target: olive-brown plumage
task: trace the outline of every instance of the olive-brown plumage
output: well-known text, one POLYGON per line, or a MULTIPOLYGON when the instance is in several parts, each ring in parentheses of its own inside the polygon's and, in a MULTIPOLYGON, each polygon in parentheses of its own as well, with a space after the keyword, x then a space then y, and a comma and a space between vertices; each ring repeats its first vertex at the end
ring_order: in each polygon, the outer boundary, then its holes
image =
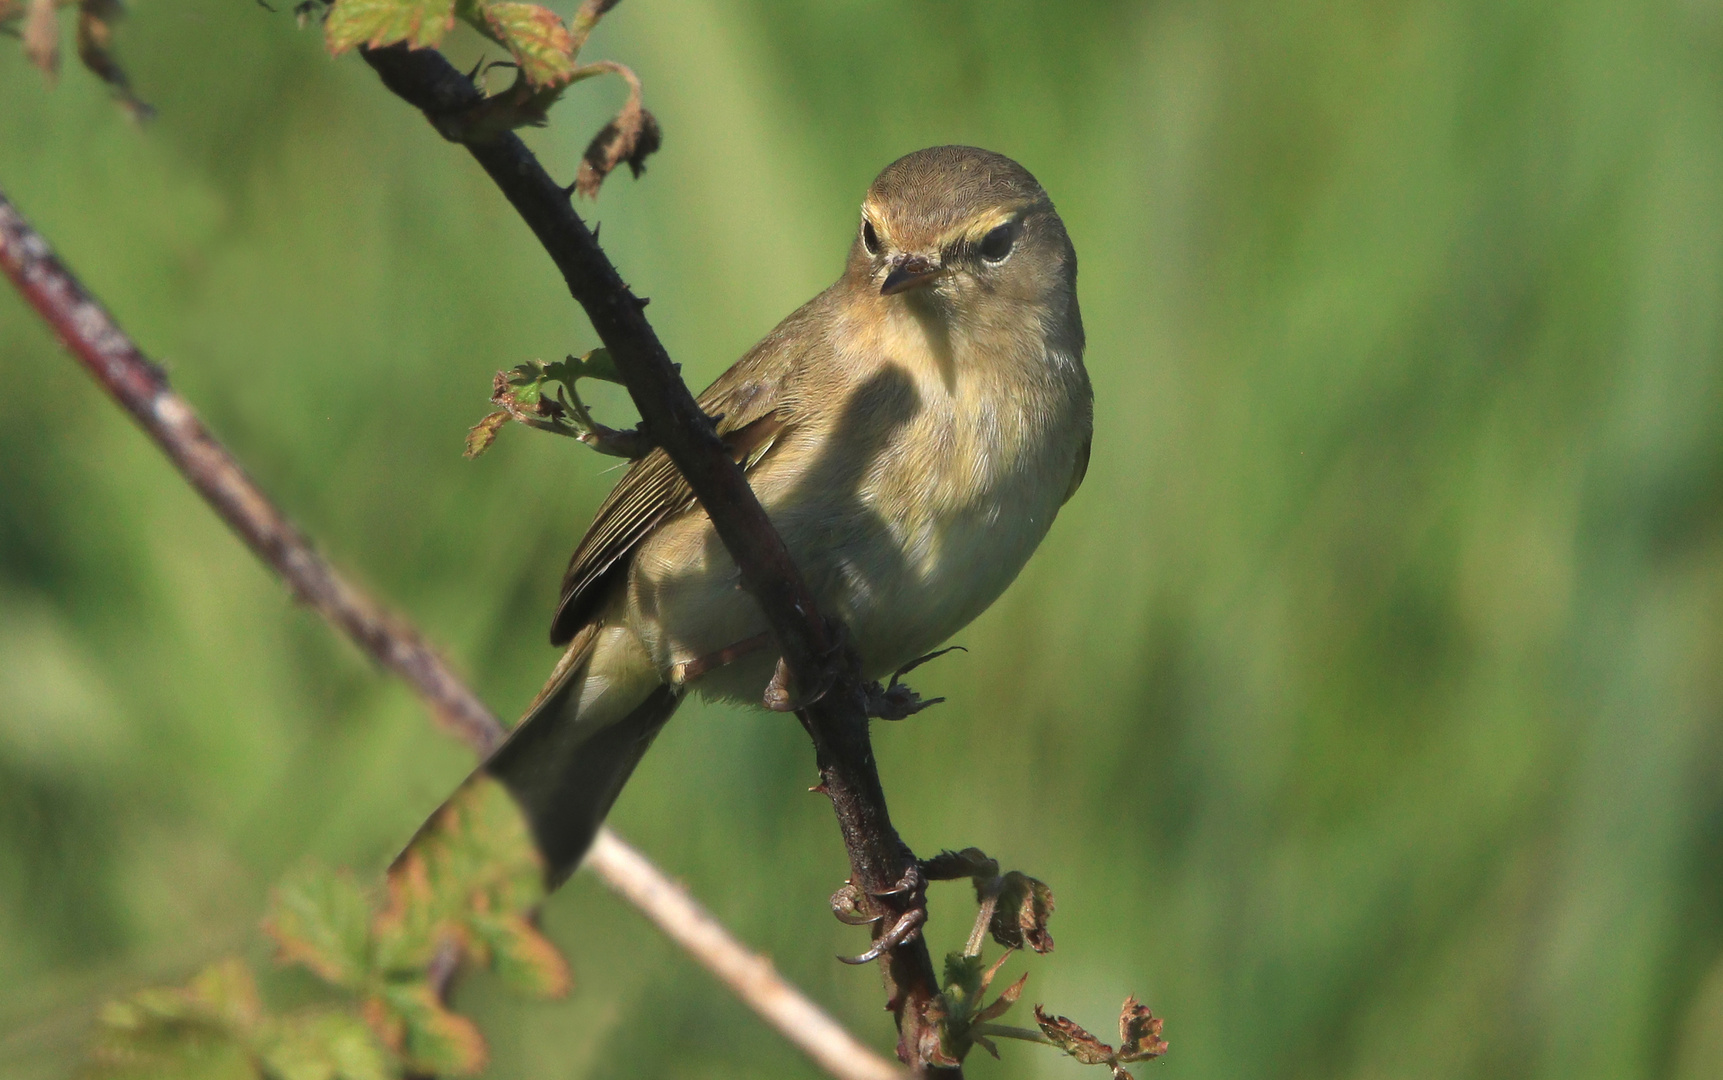
MULTIPOLYGON (((843 620, 869 678, 882 676, 934 648, 984 610, 1015 577, 1084 476, 1090 445, 1091 405, 1072 245, 1047 195, 1027 171, 1006 157, 973 147, 938 147, 909 155, 886 168, 869 189, 843 274, 835 284, 792 314, 700 396, 828 615, 843 620)), ((641 754, 688 690, 758 704, 777 658, 759 643, 766 625, 702 510, 668 458, 656 450, 634 464, 603 504, 570 563, 551 634, 565 655, 519 728, 482 770, 504 782, 524 807, 556 881, 572 870, 641 754)))

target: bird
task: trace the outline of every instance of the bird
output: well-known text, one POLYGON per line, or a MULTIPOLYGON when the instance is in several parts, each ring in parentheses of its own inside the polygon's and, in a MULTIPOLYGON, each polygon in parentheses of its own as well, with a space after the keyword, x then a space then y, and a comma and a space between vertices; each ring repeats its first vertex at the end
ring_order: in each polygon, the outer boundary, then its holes
MULTIPOLYGON (((935 146, 889 164, 868 188, 841 277, 784 320, 698 397, 806 579, 823 615, 840 623, 867 679, 881 679, 938 647, 992 604, 1018 575, 1086 474, 1092 438, 1092 389, 1083 361, 1085 340, 1076 291, 1077 261, 1067 230, 1044 189, 1024 167, 1004 155, 971 146, 935 146)), ((631 465, 602 504, 565 573, 550 635, 562 658, 518 725, 475 774, 500 781, 523 811, 552 888, 574 871, 637 763, 687 694, 759 705, 777 666, 764 619, 692 491, 662 450, 651 450, 631 465)))

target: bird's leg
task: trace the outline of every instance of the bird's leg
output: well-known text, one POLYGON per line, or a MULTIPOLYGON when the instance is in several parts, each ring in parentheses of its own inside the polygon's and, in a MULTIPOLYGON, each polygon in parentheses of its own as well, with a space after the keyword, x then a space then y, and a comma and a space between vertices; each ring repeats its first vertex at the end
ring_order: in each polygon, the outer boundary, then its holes
MULTIPOLYGON (((801 699, 795 698, 791 692, 792 677, 786 662, 781 656, 775 666, 773 675, 763 694, 762 703, 766 709, 779 712, 799 712, 823 698, 831 686, 832 675, 828 675, 828 681, 801 699)), ((834 620, 827 620, 833 644, 826 658, 843 653, 848 647, 848 632, 844 624, 834 620)))
POLYGON ((735 643, 711 653, 672 665, 669 679, 673 685, 682 686, 714 669, 728 664, 764 646, 770 639, 770 632, 764 632, 735 643))
POLYGON ((952 646, 923 655, 905 664, 894 672, 888 684, 883 686, 876 681, 867 685, 863 690, 867 696, 866 709, 870 717, 893 721, 905 719, 933 705, 943 702, 945 698, 923 699, 911 688, 901 683, 901 678, 923 664, 955 650, 968 651, 961 646, 952 646))
MULTIPOLYGON (((897 946, 915 940, 928 916, 926 901, 926 880, 917 863, 912 860, 899 880, 892 888, 868 894, 869 901, 896 900, 896 916, 891 925, 877 936, 867 951, 855 957, 838 957, 842 963, 857 965, 875 960, 897 946)), ((832 907, 839 920, 850 925, 872 925, 881 922, 891 913, 885 911, 869 916, 862 909, 863 891, 849 881, 832 896, 832 907)), ((867 906, 877 908, 879 904, 870 902, 867 906)))

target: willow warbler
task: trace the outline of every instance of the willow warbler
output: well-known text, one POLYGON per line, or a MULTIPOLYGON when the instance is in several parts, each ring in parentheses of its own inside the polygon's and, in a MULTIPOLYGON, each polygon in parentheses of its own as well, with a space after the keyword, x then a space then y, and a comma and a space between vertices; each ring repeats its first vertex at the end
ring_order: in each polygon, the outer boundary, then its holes
MULTIPOLYGON (((1091 442, 1092 391, 1085 369, 1073 246, 1046 193, 1026 169, 1001 154, 946 145, 913 153, 888 166, 870 186, 841 278, 782 322, 700 396, 828 616, 842 620, 868 678, 879 678, 933 649, 988 607, 1017 575, 1085 474, 1091 442)), ((505 784, 526 812, 554 884, 573 870, 643 752, 689 691, 758 705, 776 666, 763 618, 691 490, 662 451, 636 461, 602 505, 566 572, 550 637, 567 650, 522 723, 481 770, 505 784)))

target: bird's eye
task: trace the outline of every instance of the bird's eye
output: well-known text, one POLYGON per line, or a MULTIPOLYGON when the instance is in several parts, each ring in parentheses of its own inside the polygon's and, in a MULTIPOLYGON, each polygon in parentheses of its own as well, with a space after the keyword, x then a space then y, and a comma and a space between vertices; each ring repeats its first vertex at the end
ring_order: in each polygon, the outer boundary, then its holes
POLYGON ((864 219, 862 230, 862 241, 867 252, 871 255, 878 255, 880 251, 880 244, 878 236, 871 221, 864 219))
POLYGON ((1004 261, 1012 253, 1017 233, 1015 223, 1007 223, 991 230, 983 238, 979 246, 979 252, 983 260, 989 263, 996 264, 1004 261))

